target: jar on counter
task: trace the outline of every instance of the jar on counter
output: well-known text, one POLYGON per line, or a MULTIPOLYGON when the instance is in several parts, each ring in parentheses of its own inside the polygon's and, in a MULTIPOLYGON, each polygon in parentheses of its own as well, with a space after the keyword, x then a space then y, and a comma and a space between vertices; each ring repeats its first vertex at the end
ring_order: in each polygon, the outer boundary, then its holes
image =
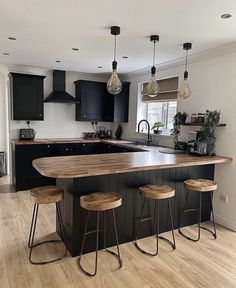
POLYGON ((205 114, 203 113, 198 113, 197 116, 197 122, 200 123, 204 123, 205 121, 205 114))
POLYGON ((191 123, 197 123, 198 122, 198 118, 196 113, 193 113, 191 116, 191 123))

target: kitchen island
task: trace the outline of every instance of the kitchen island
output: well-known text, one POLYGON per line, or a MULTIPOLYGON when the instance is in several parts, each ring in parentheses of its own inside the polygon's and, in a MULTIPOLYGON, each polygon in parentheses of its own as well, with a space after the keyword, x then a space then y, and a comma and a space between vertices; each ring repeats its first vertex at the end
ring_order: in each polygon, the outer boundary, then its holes
MULTIPOLYGON (((183 181, 189 178, 203 178, 214 179, 214 164, 227 163, 233 160, 227 157, 215 156, 198 157, 185 154, 168 154, 160 153, 160 147, 144 147, 137 147, 137 151, 133 150, 133 152, 92 155, 54 157, 37 159, 33 161, 33 165, 38 172, 43 176, 55 178, 58 186, 62 186, 65 190, 65 195, 61 205, 63 219, 66 232, 68 249, 72 256, 78 255, 81 245, 82 233, 84 229, 85 217, 85 211, 80 206, 80 196, 88 194, 92 192, 117 192, 121 194, 123 198, 122 206, 117 211, 117 216, 120 244, 134 240, 137 222, 137 218, 140 212, 141 200, 138 191, 139 187, 148 183, 155 184, 167 184, 176 188, 176 195, 172 200, 173 209, 174 227, 178 227, 179 214, 185 198, 186 192, 183 185, 183 181)), ((169 220, 167 216, 167 203, 161 203, 160 218, 161 227, 160 232, 168 231, 171 229, 169 220)), ((202 221, 206 221, 210 219, 210 214, 211 208, 209 195, 204 193, 203 198, 202 221)), ((84 252, 94 251, 94 239, 92 235, 88 237, 88 244, 84 252)), ((185 221, 184 226, 190 225, 196 223, 196 215, 190 215, 185 221)), ((152 228, 147 225, 143 230, 141 237, 146 237, 153 234, 152 228)), ((109 246, 114 245, 115 241, 112 230, 108 236, 107 242, 109 246)), ((145 214, 151 214, 154 210, 152 201, 146 208, 145 214)), ((190 203, 197 205, 196 193, 192 193, 190 203)), ((131 148, 129 144, 118 144, 111 141, 112 145, 116 145, 124 147, 131 148)), ((95 221, 92 217, 90 228, 94 228, 95 221)), ((108 227, 111 227, 111 218, 107 217, 108 227)))

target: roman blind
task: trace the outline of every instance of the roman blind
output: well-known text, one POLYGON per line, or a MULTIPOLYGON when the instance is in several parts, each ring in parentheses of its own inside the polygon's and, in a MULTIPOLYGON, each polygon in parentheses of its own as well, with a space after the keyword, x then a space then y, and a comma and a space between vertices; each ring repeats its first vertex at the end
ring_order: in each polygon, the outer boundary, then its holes
MULTIPOLYGON (((149 96, 144 94, 141 101, 146 102, 167 101, 171 100, 175 100, 177 99, 178 85, 178 77, 171 77, 173 78, 161 79, 163 80, 158 80, 159 88, 160 86, 160 91, 158 95, 154 97, 149 97, 149 96)), ((143 88, 145 92, 148 82, 147 83, 143 83, 143 88)))

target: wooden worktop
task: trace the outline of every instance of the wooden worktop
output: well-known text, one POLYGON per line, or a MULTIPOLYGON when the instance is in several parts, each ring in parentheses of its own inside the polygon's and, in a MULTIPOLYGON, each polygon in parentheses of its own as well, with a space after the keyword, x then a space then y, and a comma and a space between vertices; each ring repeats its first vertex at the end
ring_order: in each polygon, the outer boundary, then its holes
POLYGON ((15 145, 25 145, 44 144, 56 144, 73 143, 87 143, 96 142, 100 142, 100 139, 92 139, 74 138, 45 138, 43 139, 26 140, 12 139, 11 142, 15 145))
MULTIPOLYGON (((120 153, 104 154, 73 156, 67 156, 53 157, 37 159, 33 161, 33 166, 44 176, 55 178, 74 178, 90 176, 103 175, 139 171, 181 167, 213 164, 226 163, 233 161, 230 157, 214 156, 201 156, 201 157, 184 154, 169 154, 159 153, 160 147, 149 147, 145 146, 145 149, 150 151, 136 152, 120 153)), ((129 144, 120 144, 125 145, 129 148, 129 144)))

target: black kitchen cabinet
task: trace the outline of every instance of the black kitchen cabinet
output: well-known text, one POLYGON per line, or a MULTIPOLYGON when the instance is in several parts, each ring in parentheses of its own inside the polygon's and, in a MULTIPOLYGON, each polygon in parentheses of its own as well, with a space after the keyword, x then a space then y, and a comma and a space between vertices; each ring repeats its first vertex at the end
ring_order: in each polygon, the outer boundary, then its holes
POLYGON ((51 185, 55 185, 55 178, 43 177, 32 165, 32 161, 37 158, 48 157, 52 156, 51 151, 49 147, 51 145, 43 145, 45 144, 35 145, 36 144, 29 145, 16 145, 13 154, 13 163, 14 161, 13 170, 13 180, 16 191, 25 190, 31 189, 31 188, 39 186, 51 185))
POLYGON ((113 121, 117 123, 118 122, 128 122, 129 108, 129 96, 130 82, 122 82, 122 90, 119 94, 114 96, 114 116, 113 121))
POLYGON ((113 119, 113 104, 114 100, 112 96, 110 98, 106 90, 106 86, 101 82, 79 80, 75 81, 76 89, 76 100, 80 102, 76 106, 76 121, 102 121, 111 122, 113 119))
POLYGON ((12 106, 12 120, 44 120, 44 103, 43 105, 44 97, 44 87, 43 83, 45 76, 32 75, 16 73, 9 73, 10 81, 10 87, 12 106))
POLYGON ((76 99, 79 103, 76 106, 76 121, 92 121, 115 122, 128 122, 129 95, 129 89, 130 83, 126 82, 122 83, 123 87, 121 93, 115 96, 108 93, 105 82, 99 82, 91 81, 79 80, 74 82, 76 91, 76 99))

